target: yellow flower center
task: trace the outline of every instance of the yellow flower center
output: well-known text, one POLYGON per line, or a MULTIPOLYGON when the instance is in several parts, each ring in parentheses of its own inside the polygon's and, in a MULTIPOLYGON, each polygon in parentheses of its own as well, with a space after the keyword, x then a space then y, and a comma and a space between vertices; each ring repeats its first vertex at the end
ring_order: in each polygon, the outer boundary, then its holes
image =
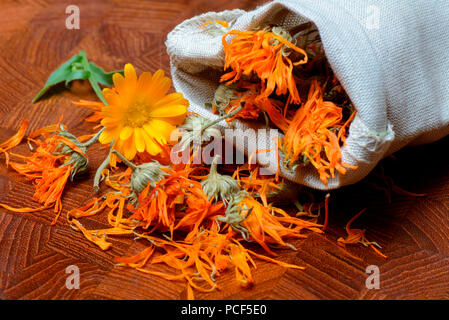
POLYGON ((151 117, 150 118, 149 105, 143 102, 135 101, 129 106, 125 114, 124 120, 124 124, 125 126, 134 127, 141 127, 149 121, 151 117))

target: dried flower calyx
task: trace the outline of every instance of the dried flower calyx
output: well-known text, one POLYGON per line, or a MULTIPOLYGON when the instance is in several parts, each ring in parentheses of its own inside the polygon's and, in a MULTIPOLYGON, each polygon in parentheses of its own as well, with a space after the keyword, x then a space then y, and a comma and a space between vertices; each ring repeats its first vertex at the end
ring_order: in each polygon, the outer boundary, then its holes
POLYGON ((214 95, 214 99, 212 104, 213 110, 213 112, 218 112, 218 114, 222 115, 226 113, 226 111, 225 111, 228 107, 232 100, 240 98, 236 95, 237 86, 232 85, 220 84, 216 90, 214 95))
MULTIPOLYGON (((279 26, 274 26, 272 27, 271 28, 271 32, 281 37, 291 43, 295 44, 295 42, 293 38, 289 32, 285 29, 279 26)), ((286 44, 282 48, 282 53, 284 56, 288 56, 292 51, 286 44)), ((274 45, 278 45, 280 40, 274 39, 272 44, 274 45)))
POLYGON ((189 115, 186 119, 183 125, 178 127, 183 133, 180 141, 178 145, 181 151, 191 147, 195 148, 200 147, 203 143, 207 143, 213 139, 221 139, 221 132, 215 124, 211 125, 209 120, 201 116, 197 115, 189 115))
POLYGON ((237 181, 233 178, 231 176, 223 175, 217 172, 217 166, 220 156, 216 155, 212 161, 208 178, 202 181, 201 185, 205 194, 210 198, 214 197, 216 201, 221 200, 226 204, 231 201, 233 196, 239 192, 240 188, 237 181))
POLYGON ((216 218, 219 221, 224 222, 231 226, 234 230, 241 233, 243 239, 248 240, 250 235, 250 231, 241 225, 248 217, 252 213, 253 208, 249 208, 244 204, 242 205, 243 200, 250 194, 245 191, 240 191, 231 199, 225 212, 225 217, 220 216, 216 218))
POLYGON ((158 182, 169 174, 161 169, 166 167, 162 165, 157 161, 155 159, 154 161, 137 165, 133 163, 127 159, 125 157, 115 150, 111 151, 116 154, 125 164, 133 170, 131 177, 131 184, 132 194, 129 196, 133 199, 137 199, 138 195, 143 191, 148 184, 153 188, 155 187, 158 182))
POLYGON ((60 155, 71 156, 61 166, 71 166, 71 172, 70 174, 72 182, 76 174, 84 172, 87 170, 89 161, 86 153, 89 147, 98 140, 99 133, 98 133, 88 141, 84 143, 79 142, 79 140, 72 134, 64 130, 64 129, 61 125, 61 130, 55 132, 56 136, 61 137, 61 142, 57 145, 53 154, 60 155))
POLYGON ((187 117, 183 125, 177 127, 182 131, 184 131, 181 137, 181 141, 177 144, 180 148, 179 151, 182 151, 191 146, 192 146, 194 150, 199 147, 205 143, 209 142, 213 139, 221 139, 222 135, 220 129, 215 125, 218 123, 226 119, 231 118, 240 111, 242 110, 242 106, 236 108, 229 113, 222 116, 212 121, 206 119, 198 115, 191 115, 187 117))

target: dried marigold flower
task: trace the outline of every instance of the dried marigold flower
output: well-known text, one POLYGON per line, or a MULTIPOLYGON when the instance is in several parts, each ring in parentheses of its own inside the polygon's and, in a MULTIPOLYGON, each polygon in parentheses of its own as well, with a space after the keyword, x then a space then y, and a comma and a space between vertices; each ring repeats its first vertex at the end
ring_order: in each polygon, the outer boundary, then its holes
MULTIPOLYGON (((201 26, 201 29, 203 29, 208 33, 211 35, 215 36, 217 35, 221 35, 227 32, 229 29, 230 24, 226 21, 218 20, 212 20, 214 21, 209 21, 205 23, 201 26)), ((231 24, 233 23, 232 21, 231 24)))
POLYGON ((225 61, 224 70, 229 68, 232 70, 222 76, 220 81, 229 84, 233 83, 238 80, 243 76, 249 76, 254 73, 259 77, 264 87, 261 96, 267 98, 274 92, 278 95, 282 95, 288 93, 294 103, 300 103, 300 98, 293 75, 293 67, 298 65, 307 63, 308 59, 307 54, 303 49, 297 47, 288 39, 293 40, 286 31, 279 28, 265 28, 264 30, 250 31, 244 31, 232 30, 223 35, 222 41, 225 53, 225 61), (294 62, 289 58, 289 54, 294 51, 303 56, 301 60, 294 62), (236 35, 229 44, 225 39, 228 35, 236 35))
POLYGON ((112 152, 118 156, 125 164, 133 170, 131 177, 131 186, 132 192, 130 196, 133 201, 137 200, 140 193, 146 188, 149 183, 153 189, 158 182, 169 174, 161 169, 166 167, 161 165, 158 161, 154 160, 150 162, 137 165, 133 163, 127 159, 117 151, 113 150, 112 152))
POLYGON ((225 212, 225 217, 220 216, 216 218, 219 221, 224 222, 231 226, 234 230, 240 233, 245 240, 249 240, 250 231, 242 225, 243 221, 251 214, 252 210, 246 206, 241 202, 250 194, 245 191, 240 191, 229 201, 228 206, 225 212))
POLYGON ((217 171, 217 164, 220 157, 219 155, 216 155, 212 161, 208 178, 202 181, 201 185, 205 194, 210 198, 214 197, 216 201, 221 200, 226 205, 232 198, 240 189, 238 183, 235 179, 230 176, 219 174, 217 171))
POLYGON ((236 86, 228 85, 224 84, 220 84, 216 90, 214 94, 214 97, 212 105, 213 107, 213 112, 217 112, 221 115, 225 114, 227 109, 230 104, 231 101, 239 98, 236 94, 235 92, 237 88, 236 86))
POLYGON ((87 169, 88 163, 86 152, 89 146, 95 142, 101 132, 97 133, 92 139, 82 144, 76 137, 64 130, 62 124, 59 131, 55 131, 57 126, 51 126, 38 130, 38 134, 42 134, 47 137, 43 140, 33 140, 38 146, 31 156, 26 156, 14 155, 24 160, 24 163, 11 162, 11 167, 19 173, 33 181, 35 189, 33 200, 44 205, 40 208, 36 209, 26 208, 13 208, 9 207, 6 209, 17 212, 32 212, 46 209, 53 206, 54 210, 57 214, 52 224, 56 223, 62 209, 62 205, 61 198, 68 179, 87 169), (55 133, 51 136, 46 135, 51 132, 55 133))
POLYGON ((56 146, 54 154, 57 155, 62 155, 70 157, 62 166, 71 166, 71 180, 73 180, 76 174, 84 172, 87 170, 89 161, 86 153, 88 148, 93 142, 97 140, 99 133, 97 135, 94 140, 86 143, 80 143, 76 137, 72 134, 66 131, 61 127, 61 131, 57 131, 56 134, 61 137, 65 138, 72 142, 76 148, 74 149, 64 141, 62 141, 56 146))
POLYGON ((241 111, 243 107, 240 106, 226 114, 212 121, 206 119, 198 115, 192 115, 188 116, 183 125, 177 127, 182 131, 181 141, 177 144, 178 148, 175 149, 180 152, 191 147, 194 151, 201 147, 204 144, 211 141, 213 139, 221 139, 222 135, 220 129, 215 125, 224 120, 234 117, 237 113, 241 111))
POLYGON ((201 116, 197 115, 189 115, 186 119, 184 123, 178 127, 182 133, 181 139, 177 146, 179 147, 179 151, 181 151, 191 147, 195 149, 206 143, 210 142, 213 139, 219 139, 222 137, 221 132, 215 124, 211 124, 211 121, 201 116))
POLYGON ((309 93, 308 100, 301 108, 297 110, 286 132, 281 145, 281 150, 285 155, 284 161, 288 165, 298 165, 305 164, 307 160, 316 168, 324 185, 327 185, 327 179, 335 177, 336 170, 341 174, 345 174, 347 169, 355 169, 356 167, 350 165, 342 162, 341 146, 345 141, 345 136, 346 130, 355 115, 355 111, 345 123, 343 120, 342 108, 332 102, 323 100, 323 93, 318 81, 313 81, 309 93))
POLYGON ((2 143, 0 143, 0 152, 5 152, 13 148, 19 144, 22 140, 25 134, 25 132, 28 126, 28 120, 26 119, 22 119, 22 123, 21 126, 15 135, 14 135, 7 140, 2 143))

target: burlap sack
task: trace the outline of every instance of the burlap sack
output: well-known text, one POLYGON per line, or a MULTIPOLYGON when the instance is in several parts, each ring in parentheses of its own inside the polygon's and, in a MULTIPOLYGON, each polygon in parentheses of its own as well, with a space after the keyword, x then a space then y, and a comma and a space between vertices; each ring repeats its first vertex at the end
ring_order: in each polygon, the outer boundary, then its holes
MULTIPOLYGON (((338 175, 325 187, 314 168, 310 165, 299 169, 295 172, 281 171, 282 176, 298 183, 317 189, 333 189, 359 181, 369 173, 381 159, 408 145, 416 145, 436 141, 449 133, 449 2, 444 0, 293 0, 270 2, 251 11, 234 10, 217 13, 211 12, 186 20, 169 33, 166 44, 171 63, 172 78, 176 90, 182 92, 191 104, 190 110, 212 119, 217 118, 203 104, 212 100, 223 70, 224 56, 220 34, 211 34, 199 28, 206 22, 213 20, 234 21, 230 29, 247 30, 268 24, 276 24, 288 29, 308 21, 313 22, 318 29, 329 63, 345 89, 358 112, 350 127, 346 146, 342 148, 342 161, 358 166, 358 170, 349 170, 346 175, 338 175)), ((274 152, 270 161, 276 162, 274 152)), ((427 156, 423 154, 423 162, 427 156)))

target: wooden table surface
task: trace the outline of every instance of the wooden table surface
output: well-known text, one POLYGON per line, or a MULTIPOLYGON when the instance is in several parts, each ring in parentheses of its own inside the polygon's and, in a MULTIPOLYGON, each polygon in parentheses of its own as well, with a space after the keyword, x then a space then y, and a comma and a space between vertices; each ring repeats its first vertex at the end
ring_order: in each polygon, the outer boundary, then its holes
MULTIPOLYGON (((315 234, 295 243, 299 251, 281 251, 281 260, 305 266, 305 270, 289 270, 260 261, 254 273, 256 284, 250 289, 242 289, 234 280, 234 271, 229 271, 217 280, 222 289, 209 294, 196 294, 200 299, 449 299, 449 167, 445 152, 449 147, 449 138, 433 144, 406 149, 381 164, 399 186, 411 191, 428 195, 422 198, 394 195, 390 204, 382 192, 364 182, 331 193, 329 228, 324 236, 315 234), (367 210, 353 226, 366 229, 368 239, 379 242, 388 258, 384 259, 362 245, 350 246, 345 250, 337 245, 336 238, 345 235, 344 226, 351 217, 366 206, 367 210), (366 289, 367 265, 377 265, 380 269, 380 290, 366 289)), ((75 94, 59 87, 34 106, 30 102, 43 85, 52 70, 81 49, 85 50, 91 60, 108 70, 120 69, 129 61, 140 71, 154 71, 159 68, 170 71, 164 43, 167 33, 176 25, 185 19, 204 12, 236 8, 253 9, 261 1, 154 0, 150 1, 90 0, 65 1, 45 0, 2 0, 0 7, 0 142, 17 131, 22 117, 30 120, 29 132, 44 125, 56 123, 62 113, 66 126, 76 135, 90 133, 92 126, 83 121, 90 111, 70 105, 77 98, 95 99, 93 92, 75 94), (79 5, 81 15, 81 27, 78 31, 65 29, 66 7, 71 4, 79 5)), ((0 209, 0 299, 185 299, 186 291, 185 282, 171 282, 130 269, 115 266, 114 256, 130 255, 143 248, 143 244, 127 237, 115 238, 113 248, 105 253, 90 243, 78 232, 73 231, 62 216, 55 226, 49 226, 54 216, 51 211, 28 214, 16 214, 0 209), (65 285, 67 275, 65 271, 70 264, 80 267, 80 290, 68 290, 65 285)), ((33 189, 29 182, 4 165, 4 156, 0 156, 0 202, 15 206, 37 206, 31 201, 33 189)), ((91 170, 87 178, 70 185, 63 196, 64 212, 83 204, 93 196, 92 180, 94 171, 106 154, 96 146, 90 150, 91 170)), ((106 226, 103 216, 90 218, 86 224, 93 227, 106 226)))

